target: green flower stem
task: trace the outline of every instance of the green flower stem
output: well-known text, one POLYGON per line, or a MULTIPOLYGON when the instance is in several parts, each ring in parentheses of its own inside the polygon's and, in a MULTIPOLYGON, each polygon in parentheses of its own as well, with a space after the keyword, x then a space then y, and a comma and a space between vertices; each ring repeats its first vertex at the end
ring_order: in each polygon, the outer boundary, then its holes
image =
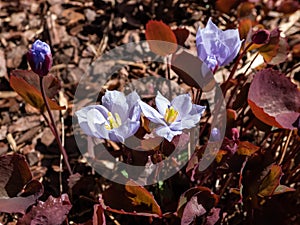
POLYGON ((42 75, 41 77, 40 75, 40 87, 43 99, 45 103, 46 108, 50 118, 51 123, 50 124, 48 120, 48 123, 50 128, 57 142, 60 151, 63 156, 65 163, 70 174, 72 175, 73 173, 71 169, 70 165, 68 161, 68 157, 66 151, 62 145, 61 140, 56 127, 51 110, 49 106, 49 104, 47 100, 44 88, 43 79, 42 75))
POLYGON ((241 54, 239 56, 235 63, 233 68, 230 73, 228 78, 223 85, 224 88, 221 88, 224 90, 222 90, 224 97, 225 97, 229 84, 229 82, 233 77, 236 71, 239 64, 239 62, 244 55, 245 55, 248 50, 254 43, 252 42, 250 42, 245 48, 241 54))

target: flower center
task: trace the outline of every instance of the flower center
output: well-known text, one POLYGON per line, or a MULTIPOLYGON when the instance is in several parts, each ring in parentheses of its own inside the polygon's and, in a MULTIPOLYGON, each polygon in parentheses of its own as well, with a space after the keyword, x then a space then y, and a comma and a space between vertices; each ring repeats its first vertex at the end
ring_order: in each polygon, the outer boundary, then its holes
POLYGON ((169 106, 166 110, 164 117, 164 120, 169 124, 173 122, 177 119, 179 113, 177 113, 179 112, 175 110, 173 106, 169 106))
POLYGON ((108 115, 107 120, 109 123, 110 124, 106 124, 105 127, 107 130, 111 130, 112 129, 117 128, 122 125, 122 122, 120 117, 118 113, 115 113, 113 117, 113 114, 110 112, 108 112, 108 115))

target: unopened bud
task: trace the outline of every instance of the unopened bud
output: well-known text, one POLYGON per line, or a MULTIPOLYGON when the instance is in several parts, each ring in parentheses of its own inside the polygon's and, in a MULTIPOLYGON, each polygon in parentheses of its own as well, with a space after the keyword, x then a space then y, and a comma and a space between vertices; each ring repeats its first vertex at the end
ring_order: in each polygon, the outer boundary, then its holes
POLYGON ((267 44, 269 42, 270 38, 270 32, 268 30, 262 29, 257 31, 252 35, 252 42, 256 44, 267 44))
POLYGON ((47 75, 52 65, 52 57, 51 50, 48 44, 39 40, 37 40, 33 43, 32 47, 27 54, 27 59, 33 72, 34 72, 40 76, 44 76, 47 75))

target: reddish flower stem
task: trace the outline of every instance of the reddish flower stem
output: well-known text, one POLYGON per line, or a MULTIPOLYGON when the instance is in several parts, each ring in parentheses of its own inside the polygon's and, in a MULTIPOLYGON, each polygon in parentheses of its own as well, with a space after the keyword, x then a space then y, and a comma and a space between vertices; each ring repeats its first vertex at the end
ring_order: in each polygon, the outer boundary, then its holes
POLYGON ((61 140, 56 127, 52 113, 46 96, 43 81, 43 76, 40 76, 40 87, 42 95, 47 111, 50 118, 51 123, 50 124, 48 120, 49 126, 56 140, 60 151, 63 156, 65 163, 70 174, 72 175, 73 173, 71 169, 70 165, 68 161, 68 157, 66 151, 62 145, 61 140))
POLYGON ((241 54, 239 56, 235 63, 233 68, 230 73, 229 76, 225 82, 223 87, 224 87, 222 91, 224 96, 225 97, 229 84, 229 82, 233 77, 236 71, 239 64, 239 62, 244 55, 245 55, 248 50, 253 44, 253 42, 250 42, 245 48, 241 54))

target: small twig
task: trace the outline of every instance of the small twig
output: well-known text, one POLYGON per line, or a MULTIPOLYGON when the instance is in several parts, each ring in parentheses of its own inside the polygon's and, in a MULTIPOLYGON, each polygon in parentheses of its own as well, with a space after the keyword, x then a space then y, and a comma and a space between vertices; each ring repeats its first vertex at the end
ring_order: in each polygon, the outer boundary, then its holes
POLYGON ((171 56, 166 56, 166 60, 167 72, 167 78, 170 82, 171 79, 171 75, 170 68, 171 63, 169 57, 171 56))
POLYGON ((296 64, 285 73, 288 74, 290 73, 298 67, 300 66, 300 63, 298 63, 296 64))
POLYGON ((222 189, 221 190, 219 195, 220 197, 225 193, 226 189, 229 185, 233 177, 233 173, 230 173, 228 176, 228 177, 222 189))
POLYGON ((291 139, 291 136, 293 132, 293 130, 290 130, 288 137, 285 143, 285 146, 284 146, 282 154, 279 162, 278 165, 282 165, 281 164, 283 161, 288 147, 290 139, 291 139))
POLYGON ((51 123, 49 123, 49 126, 53 134, 54 135, 58 145, 60 151, 64 158, 65 163, 70 174, 72 175, 73 173, 71 169, 70 165, 68 161, 68 157, 65 150, 62 145, 58 132, 56 127, 52 113, 48 102, 47 99, 45 92, 43 81, 43 77, 41 75, 40 80, 40 87, 42 95, 47 111, 50 118, 51 123))
MULTIPOLYGON (((59 173, 60 189, 60 193, 64 192, 63 191, 62 179, 63 163, 63 156, 64 155, 60 154, 60 168, 59 173)), ((63 148, 65 145, 65 131, 64 122, 64 118, 65 117, 61 116, 62 131, 61 135, 62 145, 63 148)))

